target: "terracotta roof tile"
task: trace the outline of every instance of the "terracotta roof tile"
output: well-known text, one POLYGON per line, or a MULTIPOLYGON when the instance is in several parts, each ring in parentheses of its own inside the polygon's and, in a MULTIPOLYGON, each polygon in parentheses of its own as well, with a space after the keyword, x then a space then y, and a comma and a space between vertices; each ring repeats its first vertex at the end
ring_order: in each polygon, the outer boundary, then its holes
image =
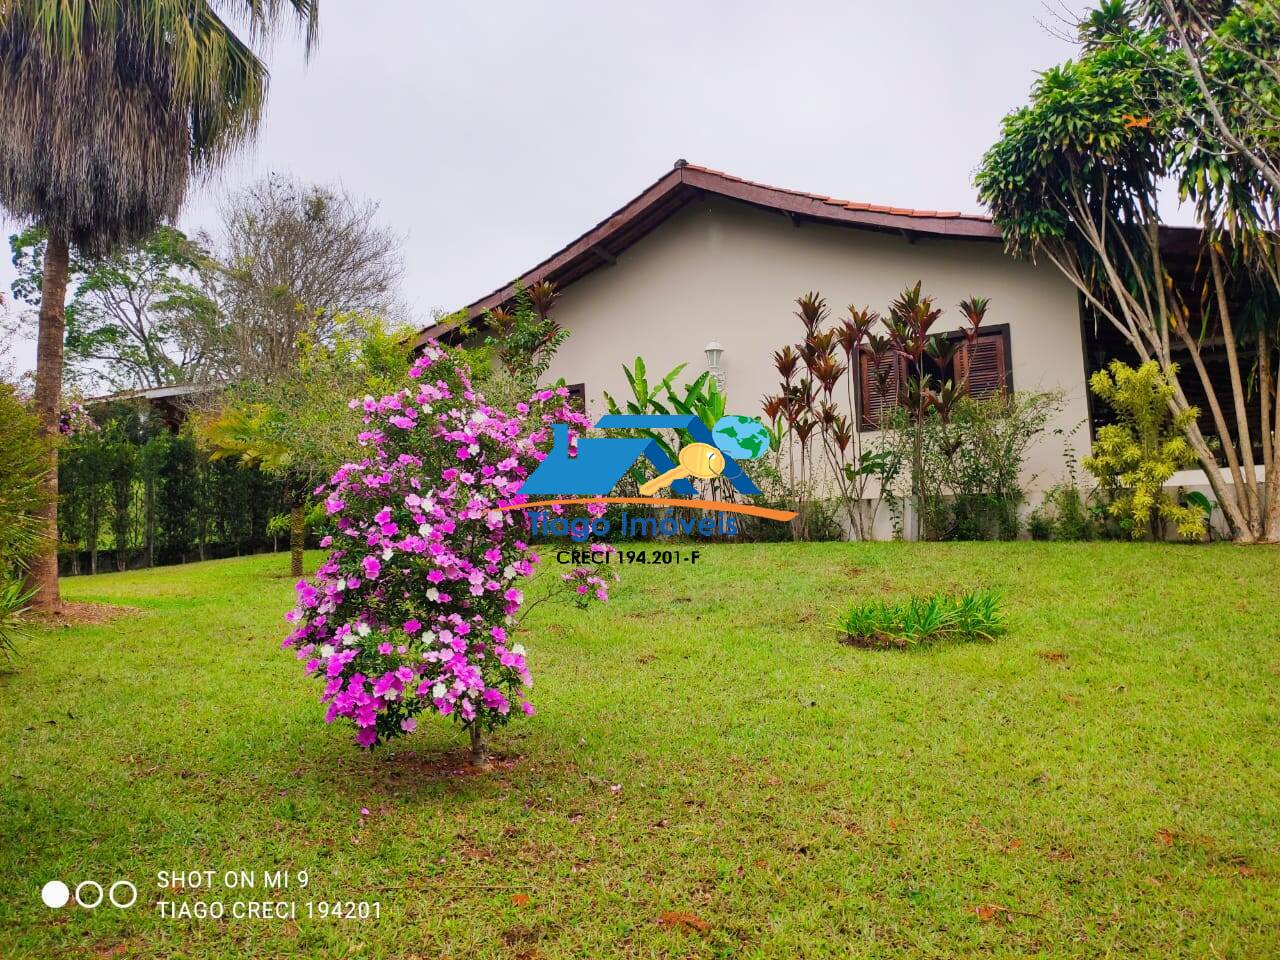
POLYGON ((705 173, 734 182, 794 196, 801 197, 836 206, 853 211, 864 211, 919 218, 958 219, 982 222, 990 222, 990 217, 982 214, 968 214, 957 211, 941 211, 889 206, 856 201, 778 187, 734 176, 721 171, 693 164, 686 164, 682 169, 705 173))

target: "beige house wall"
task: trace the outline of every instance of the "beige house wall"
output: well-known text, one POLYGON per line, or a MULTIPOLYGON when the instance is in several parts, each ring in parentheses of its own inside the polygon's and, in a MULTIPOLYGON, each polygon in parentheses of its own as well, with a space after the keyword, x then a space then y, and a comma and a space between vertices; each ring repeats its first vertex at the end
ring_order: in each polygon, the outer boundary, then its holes
POLYGON ((1026 264, 1004 254, 998 242, 923 238, 911 243, 899 235, 805 222, 797 227, 785 216, 721 198, 694 201, 618 257, 617 263, 597 270, 565 288, 556 308, 556 319, 571 332, 552 365, 550 376, 585 383, 589 412, 594 419, 606 413, 603 390, 622 402, 631 396, 621 366, 642 355, 653 380, 683 361, 687 379, 706 369, 704 346, 713 338, 725 346, 722 363, 730 412, 761 417, 761 397, 778 391, 771 355, 784 344, 799 341, 802 327, 793 315, 795 298, 813 289, 823 294, 837 319, 850 303, 883 311, 903 288, 919 280, 945 311, 934 330, 958 330, 963 321, 955 304, 973 294, 992 299, 986 322, 1010 326, 1011 367, 1015 390, 1055 390, 1064 393, 1063 409, 1030 452, 1023 481, 1033 501, 1063 475, 1067 444, 1074 444, 1078 458, 1088 450, 1086 391, 1078 302, 1074 290, 1051 266, 1026 264))

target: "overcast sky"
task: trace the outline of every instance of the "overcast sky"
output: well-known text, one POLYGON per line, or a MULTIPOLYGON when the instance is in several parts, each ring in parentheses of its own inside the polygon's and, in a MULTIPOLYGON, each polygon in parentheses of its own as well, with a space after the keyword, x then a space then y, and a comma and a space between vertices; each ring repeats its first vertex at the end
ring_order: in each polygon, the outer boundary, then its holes
MULTIPOLYGON (((192 197, 180 225, 189 229, 212 225, 217 195, 273 170, 334 184, 381 202, 382 218, 406 237, 406 300, 424 321, 433 308, 455 309, 511 279, 602 219, 668 170, 677 157, 769 184, 868 202, 977 212, 972 173, 1007 110, 1024 103, 1036 71, 1068 58, 1073 50, 1046 27, 1060 26, 1051 8, 1036 0, 873 2, 543 2, 425 3, 420 0, 323 0, 320 42, 309 64, 293 39, 279 39, 267 55, 273 72, 268 113, 259 141, 192 197)), ((19 370, 34 363, 29 342, 16 349, 19 370)), ((6 290, 13 274, 5 255, 0 280, 6 290)))

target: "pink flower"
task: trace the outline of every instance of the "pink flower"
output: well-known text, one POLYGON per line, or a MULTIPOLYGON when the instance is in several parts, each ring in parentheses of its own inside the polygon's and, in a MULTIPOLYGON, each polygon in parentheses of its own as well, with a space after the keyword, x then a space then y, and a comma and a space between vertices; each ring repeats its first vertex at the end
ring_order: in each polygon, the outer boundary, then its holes
MULTIPOLYGON (((315 492, 335 521, 323 544, 331 553, 313 578, 300 583, 285 645, 321 680, 324 721, 352 723, 359 746, 369 748, 416 729, 419 710, 489 729, 505 721, 514 705, 526 716, 535 712, 525 692, 533 684, 523 648, 513 642, 506 618, 515 616, 526 601, 518 580, 533 574, 538 559, 521 533, 522 513, 498 509, 524 502, 519 487, 550 446, 550 422, 569 422, 571 446, 591 422, 563 404, 563 391, 541 390, 511 413, 490 407, 472 385, 465 365, 430 344, 412 365, 412 387, 352 402, 364 419, 360 458, 344 465, 315 492)), ((581 606, 605 595, 604 581, 585 568, 556 582, 581 606)))

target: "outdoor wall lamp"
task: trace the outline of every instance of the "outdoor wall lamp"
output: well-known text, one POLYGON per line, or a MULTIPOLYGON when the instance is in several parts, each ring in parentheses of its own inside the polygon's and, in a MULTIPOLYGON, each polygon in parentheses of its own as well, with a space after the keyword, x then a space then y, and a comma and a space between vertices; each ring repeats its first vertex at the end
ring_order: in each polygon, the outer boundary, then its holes
POLYGON ((712 340, 705 345, 704 350, 706 357, 708 370, 713 376, 720 387, 724 386, 724 374, 721 365, 721 358, 725 348, 717 340, 712 340))

